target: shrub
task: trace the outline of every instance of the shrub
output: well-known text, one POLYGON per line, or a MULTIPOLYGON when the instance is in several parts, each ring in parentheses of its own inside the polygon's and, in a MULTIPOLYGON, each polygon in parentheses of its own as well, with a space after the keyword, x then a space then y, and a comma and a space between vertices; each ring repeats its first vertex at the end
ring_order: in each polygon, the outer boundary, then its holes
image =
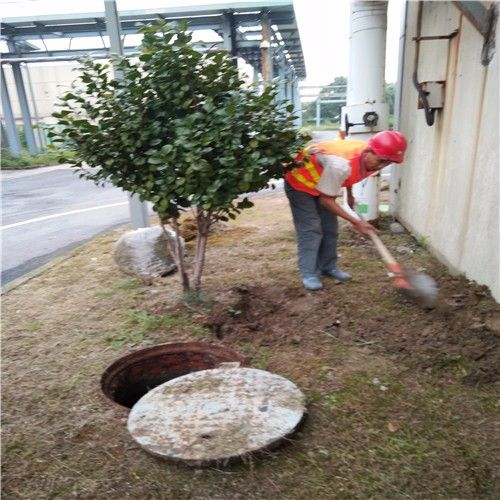
POLYGON ((184 291, 200 288, 208 230, 214 221, 233 219, 243 209, 253 205, 243 194, 267 187, 270 180, 282 175, 283 163, 288 162, 306 140, 294 126, 293 106, 277 101, 277 86, 269 85, 261 92, 256 88, 245 87, 233 58, 227 52, 210 50, 201 52, 195 48, 185 23, 176 27, 162 23, 142 28, 144 39, 138 60, 119 58, 115 64, 121 78, 110 78, 107 66, 88 60, 83 63, 82 74, 72 91, 61 97, 60 112, 54 114, 59 123, 50 134, 54 142, 75 151, 74 159, 61 158, 81 170, 81 175, 98 183, 108 181, 151 202, 163 223, 169 222, 178 235, 177 220, 181 212, 193 208, 197 221, 196 259, 191 281, 188 277, 178 239, 171 251, 180 271, 184 291), (89 170, 83 165, 100 168, 89 170))

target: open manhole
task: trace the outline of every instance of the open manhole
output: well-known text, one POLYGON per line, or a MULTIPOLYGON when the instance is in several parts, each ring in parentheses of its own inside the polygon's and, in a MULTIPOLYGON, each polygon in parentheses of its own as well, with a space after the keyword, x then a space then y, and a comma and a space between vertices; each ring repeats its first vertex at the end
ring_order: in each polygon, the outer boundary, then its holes
POLYGON ((139 399, 151 390, 159 385, 178 377, 197 371, 217 368, 221 363, 236 362, 245 365, 245 359, 233 351, 224 347, 198 342, 178 342, 158 345, 135 351, 123 356, 108 367, 104 372, 101 378, 101 389, 105 396, 112 401, 123 407, 132 408, 139 399))

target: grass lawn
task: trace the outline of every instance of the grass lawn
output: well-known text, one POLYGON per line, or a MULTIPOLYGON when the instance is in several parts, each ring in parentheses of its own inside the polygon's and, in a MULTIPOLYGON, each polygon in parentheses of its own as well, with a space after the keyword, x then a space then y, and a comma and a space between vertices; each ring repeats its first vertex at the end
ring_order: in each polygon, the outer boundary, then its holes
POLYGON ((353 282, 340 284, 325 280, 325 288, 315 294, 302 289, 296 266, 295 239, 288 205, 282 192, 256 198, 256 206, 210 236, 203 285, 203 301, 185 304, 176 274, 148 282, 120 273, 112 258, 112 247, 126 227, 109 233, 79 248, 63 261, 2 295, 2 378, 3 456, 2 491, 5 499, 247 499, 458 498, 463 499, 498 498, 498 456, 494 425, 498 417, 498 344, 500 309, 486 289, 461 277, 454 277, 408 234, 393 234, 387 229, 389 218, 382 221, 381 236, 392 251, 401 244, 412 250, 399 257, 404 265, 423 269, 438 280, 441 301, 434 310, 425 310, 397 295, 372 244, 342 226, 340 246, 342 267, 354 275, 353 282), (99 385, 101 374, 113 361, 133 349, 178 340, 198 340, 226 346, 245 356, 250 366, 271 371, 291 380, 306 394, 308 417, 298 432, 277 449, 225 467, 195 468, 159 460, 145 452, 133 441, 126 428, 127 409, 119 408, 102 395, 99 385))

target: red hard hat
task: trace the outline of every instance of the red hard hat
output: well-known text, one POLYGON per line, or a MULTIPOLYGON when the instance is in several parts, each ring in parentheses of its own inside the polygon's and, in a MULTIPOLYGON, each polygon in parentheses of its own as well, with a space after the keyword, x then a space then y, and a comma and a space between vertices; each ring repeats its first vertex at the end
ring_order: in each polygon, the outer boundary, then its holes
POLYGON ((387 158, 396 163, 401 163, 404 159, 404 154, 407 148, 407 142, 405 136, 401 133, 397 131, 382 131, 371 137, 368 141, 369 148, 378 156, 385 158, 387 158))

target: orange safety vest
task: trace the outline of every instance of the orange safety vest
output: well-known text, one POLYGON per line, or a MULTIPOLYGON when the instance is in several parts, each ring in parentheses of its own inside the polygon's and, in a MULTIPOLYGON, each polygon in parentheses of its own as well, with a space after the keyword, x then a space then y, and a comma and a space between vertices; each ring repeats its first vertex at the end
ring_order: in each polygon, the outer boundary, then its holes
POLYGON ((316 154, 323 154, 339 156, 349 161, 351 171, 350 175, 343 184, 343 187, 349 187, 359 182, 372 174, 365 171, 361 172, 360 165, 361 152, 367 148, 367 143, 362 141, 348 140, 342 140, 338 139, 333 141, 325 141, 310 145, 297 155, 295 159, 296 162, 301 162, 303 166, 293 168, 285 174, 285 178, 289 185, 296 190, 308 193, 314 196, 319 196, 321 193, 315 188, 323 172, 323 168, 316 159, 316 154), (308 153, 311 151, 318 150, 312 153, 308 153))

